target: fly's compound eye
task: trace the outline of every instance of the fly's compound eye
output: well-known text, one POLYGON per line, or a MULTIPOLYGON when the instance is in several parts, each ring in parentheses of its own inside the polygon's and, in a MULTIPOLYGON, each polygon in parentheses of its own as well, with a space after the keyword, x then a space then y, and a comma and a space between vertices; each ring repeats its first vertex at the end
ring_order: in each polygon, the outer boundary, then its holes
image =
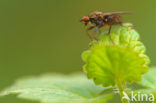
POLYGON ((86 22, 90 21, 90 18, 85 16, 86 17, 84 17, 79 21, 83 21, 86 22))

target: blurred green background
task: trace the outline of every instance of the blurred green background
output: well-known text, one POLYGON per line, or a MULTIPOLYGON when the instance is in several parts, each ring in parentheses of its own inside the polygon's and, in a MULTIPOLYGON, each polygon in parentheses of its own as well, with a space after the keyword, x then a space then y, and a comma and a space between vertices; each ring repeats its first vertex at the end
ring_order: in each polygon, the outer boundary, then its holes
MULTIPOLYGON (((156 0, 0 0, 0 48, 1 46, 0 55, 0 91, 6 87, 10 85, 18 78, 24 76, 33 75, 37 75, 50 72, 70 73, 73 72, 82 71, 83 62, 81 59, 81 52, 87 49, 90 41, 86 34, 85 29, 83 24, 79 22, 80 18, 94 11, 102 11, 106 12, 119 11, 132 11, 134 14, 123 16, 123 22, 130 22, 134 24, 134 28, 141 34, 141 39, 145 44, 147 48, 147 52, 150 57, 152 61, 151 65, 153 66, 156 65, 156 54, 156 46, 155 48, 156 40, 156 31, 155 27, 156 23, 156 0)), ((8 96, 6 97, 0 97, 0 103, 35 103, 30 101, 18 99, 13 96, 8 96)))

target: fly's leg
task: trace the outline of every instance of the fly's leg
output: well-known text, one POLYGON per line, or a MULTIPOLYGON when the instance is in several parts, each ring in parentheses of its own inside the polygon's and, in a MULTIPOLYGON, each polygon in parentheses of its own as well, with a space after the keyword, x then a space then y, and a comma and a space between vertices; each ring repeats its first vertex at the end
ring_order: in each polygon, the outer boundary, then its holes
POLYGON ((112 39, 111 35, 110 34, 112 26, 111 23, 109 29, 108 34, 109 36, 111 41, 112 41, 113 44, 115 44, 113 40, 112 39))
POLYGON ((88 32, 94 28, 96 27, 94 26, 89 27, 86 31, 88 36, 92 41, 93 39, 88 32))
POLYGON ((108 34, 110 34, 112 26, 111 23, 109 29, 108 34))
POLYGON ((120 25, 120 26, 124 26, 123 25, 121 18, 118 16, 117 18, 118 22, 120 25))
POLYGON ((96 40, 98 40, 95 36, 96 31, 100 28, 96 27, 94 30, 93 34, 92 32, 92 37, 96 40))

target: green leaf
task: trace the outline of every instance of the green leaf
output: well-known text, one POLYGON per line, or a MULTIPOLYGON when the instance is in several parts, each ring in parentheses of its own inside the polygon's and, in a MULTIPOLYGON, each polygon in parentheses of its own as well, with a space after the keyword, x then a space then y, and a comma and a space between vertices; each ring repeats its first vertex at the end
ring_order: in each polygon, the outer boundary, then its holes
POLYGON ((141 81, 142 77, 142 74, 145 74, 149 70, 147 65, 151 62, 150 61, 148 57, 145 53, 146 49, 142 42, 139 41, 139 35, 135 30, 130 27, 120 27, 109 34, 111 35, 107 34, 102 35, 99 41, 94 41, 90 47, 90 49, 82 53, 82 57, 83 59, 86 63, 83 68, 84 70, 87 74, 88 78, 92 78, 97 85, 101 84, 105 87, 109 86, 113 86, 118 83, 116 82, 121 82, 122 84, 129 83, 136 81, 136 82, 141 81))
POLYGON ((55 74, 51 74, 47 75, 44 75, 36 77, 29 77, 17 80, 14 85, 4 90, 1 94, 1 96, 3 95, 14 94, 18 94, 18 97, 21 98, 33 100, 40 101, 40 103, 105 103, 112 98, 112 94, 103 95, 97 96, 101 91, 107 90, 107 88, 103 88, 102 86, 95 86, 93 82, 89 80, 86 79, 84 75, 80 74, 72 74, 68 76, 55 74))
POLYGON ((146 96, 144 96, 144 102, 143 101, 141 102, 132 101, 129 103, 152 103, 156 103, 156 98, 155 100, 156 94, 156 74, 155 76, 156 72, 156 68, 155 67, 151 67, 153 68, 150 68, 150 70, 147 74, 143 75, 143 77, 142 81, 137 84, 131 84, 129 89, 128 92, 130 99, 133 91, 134 96, 135 95, 137 95, 136 98, 138 101, 138 97, 142 98, 142 95, 147 95, 148 97, 147 99, 148 101, 146 101, 146 96), (154 97, 154 102, 150 101, 152 102, 150 102, 149 99, 151 96, 152 94, 154 97))
POLYGON ((141 82, 139 83, 142 85, 156 90, 156 67, 152 67, 154 68, 151 68, 149 72, 147 74, 143 75, 143 78, 141 82))

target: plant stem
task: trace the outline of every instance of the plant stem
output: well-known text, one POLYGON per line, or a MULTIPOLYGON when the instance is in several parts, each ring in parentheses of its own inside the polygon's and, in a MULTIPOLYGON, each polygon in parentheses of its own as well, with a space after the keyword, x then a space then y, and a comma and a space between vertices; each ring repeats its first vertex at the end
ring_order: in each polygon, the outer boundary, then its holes
MULTIPOLYGON (((124 93, 123 95, 124 89, 122 84, 119 80, 117 81, 116 82, 117 86, 119 90, 119 92, 122 103, 128 103, 130 102, 126 99, 122 99, 123 96, 124 98, 124 93)), ((124 85, 124 87, 125 87, 125 86, 124 85)))

